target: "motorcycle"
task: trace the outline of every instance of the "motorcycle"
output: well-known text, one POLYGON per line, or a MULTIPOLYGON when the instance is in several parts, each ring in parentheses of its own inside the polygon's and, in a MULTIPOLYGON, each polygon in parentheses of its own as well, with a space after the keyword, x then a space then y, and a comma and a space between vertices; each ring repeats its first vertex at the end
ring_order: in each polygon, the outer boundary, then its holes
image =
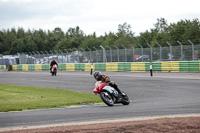
POLYGON ((52 66, 51 72, 53 77, 54 74, 56 77, 57 71, 58 66, 55 64, 52 66))
POLYGON ((124 105, 128 105, 130 102, 129 98, 126 93, 122 91, 122 95, 118 93, 118 91, 114 88, 110 86, 106 83, 100 82, 102 81, 97 81, 95 84, 95 89, 94 87, 93 93, 100 96, 104 103, 109 106, 113 106, 115 104, 120 103, 124 105))

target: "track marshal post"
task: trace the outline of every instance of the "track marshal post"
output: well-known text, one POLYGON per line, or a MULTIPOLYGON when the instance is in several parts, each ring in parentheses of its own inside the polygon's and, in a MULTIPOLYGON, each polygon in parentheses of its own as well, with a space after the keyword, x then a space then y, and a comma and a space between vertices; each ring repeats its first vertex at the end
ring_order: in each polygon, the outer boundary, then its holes
POLYGON ((90 74, 92 75, 93 69, 93 63, 91 63, 91 70, 90 74))
POLYGON ((153 76, 152 67, 152 63, 150 61, 150 72, 151 78, 153 76))

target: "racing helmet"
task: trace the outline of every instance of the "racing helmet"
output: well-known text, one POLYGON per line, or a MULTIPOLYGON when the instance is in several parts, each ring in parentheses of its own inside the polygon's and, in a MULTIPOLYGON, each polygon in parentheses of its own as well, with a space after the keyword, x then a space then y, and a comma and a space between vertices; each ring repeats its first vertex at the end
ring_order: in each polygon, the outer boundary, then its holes
POLYGON ((97 81, 101 79, 101 72, 99 71, 95 71, 93 74, 94 77, 97 81))

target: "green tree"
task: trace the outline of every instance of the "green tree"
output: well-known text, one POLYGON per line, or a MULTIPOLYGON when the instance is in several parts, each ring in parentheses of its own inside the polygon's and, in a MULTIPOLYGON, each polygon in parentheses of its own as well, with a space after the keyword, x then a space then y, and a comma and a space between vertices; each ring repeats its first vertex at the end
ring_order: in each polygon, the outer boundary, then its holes
POLYGON ((77 26, 76 28, 69 28, 67 33, 70 37, 70 41, 71 39, 70 43, 70 47, 73 48, 77 48, 81 45, 83 40, 84 34, 82 30, 79 30, 81 29, 77 26))
POLYGON ((194 19, 193 21, 187 20, 182 20, 176 23, 174 23, 170 24, 170 25, 167 30, 168 30, 169 36, 169 40, 172 44, 173 45, 177 45, 177 40, 181 41, 184 44, 188 44, 188 39, 193 40, 194 43, 199 43, 200 41, 200 24, 198 19, 194 19))
POLYGON ((100 37, 96 37, 96 33, 92 33, 94 34, 92 35, 85 36, 83 41, 79 48, 79 49, 82 48, 86 50, 87 50, 87 47, 91 49, 94 49, 94 47, 98 49, 100 48, 100 44, 101 46, 104 41, 104 38, 100 37))
POLYGON ((40 29, 31 31, 29 28, 26 32, 21 26, 16 30, 15 28, 4 30, 0 30, 0 54, 15 54, 19 52, 45 51, 56 50, 70 49, 77 48, 84 48, 86 51, 88 46, 91 50, 95 47, 101 50, 100 45, 103 45, 106 49, 107 46, 114 47, 114 45, 118 46, 119 48, 123 48, 122 43, 126 48, 130 48, 130 43, 136 47, 140 47, 138 45, 139 42, 144 47, 148 47, 147 44, 148 43, 152 45, 150 46, 157 47, 156 42, 157 42, 163 46, 168 46, 166 42, 167 40, 173 45, 177 45, 177 39, 185 45, 190 45, 187 40, 191 40, 193 43, 198 44, 200 43, 200 23, 198 18, 191 20, 181 20, 175 23, 168 24, 166 19, 162 18, 158 18, 156 23, 154 24, 154 28, 144 31, 146 32, 141 32, 139 36, 134 36, 134 32, 131 29, 131 25, 127 23, 119 24, 117 33, 111 33, 107 34, 97 37, 95 32, 91 35, 85 35, 83 31, 78 26, 74 28, 69 28, 65 34, 61 28, 57 27, 52 31, 47 32, 40 29))
POLYGON ((163 32, 165 32, 167 27, 168 27, 167 20, 164 18, 159 18, 158 17, 157 22, 158 23, 154 24, 155 28, 156 29, 158 33, 163 32))
POLYGON ((10 54, 9 51, 12 46, 13 45, 11 44, 17 40, 16 35, 16 33, 14 29, 11 29, 11 31, 9 30, 6 31, 3 41, 3 51, 4 49, 3 54, 10 54))
POLYGON ((128 47, 126 48, 130 47, 130 43, 131 45, 134 41, 134 34, 131 29, 131 25, 126 23, 125 21, 125 23, 121 25, 120 23, 118 26, 118 32, 116 34, 117 38, 113 44, 119 47, 119 48, 123 48, 122 45, 122 44, 126 47, 128 47))

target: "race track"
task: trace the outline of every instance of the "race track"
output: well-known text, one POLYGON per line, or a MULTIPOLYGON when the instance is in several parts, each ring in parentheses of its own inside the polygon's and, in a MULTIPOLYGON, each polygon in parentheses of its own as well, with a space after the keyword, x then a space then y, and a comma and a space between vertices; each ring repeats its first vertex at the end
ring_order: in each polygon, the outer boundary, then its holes
MULTIPOLYGON (((114 72, 105 72, 105 74, 109 75, 113 81, 117 82, 120 88, 127 93, 131 100, 130 105, 126 106, 120 104, 112 107, 109 107, 104 104, 88 106, 84 106, 69 108, 63 108, 49 109, 15 112, 0 113, 0 132, 2 128, 18 127, 36 126, 43 125, 56 124, 76 122, 81 122, 99 120, 108 120, 126 118, 130 118, 150 116, 175 115, 176 114, 200 114, 200 73, 154 73, 154 77, 150 77, 149 73, 114 72)), ((92 93, 94 85, 94 80, 92 76, 87 72, 58 72, 57 76, 52 77, 49 72, 14 72, 0 71, 0 84, 8 84, 17 85, 34 86, 63 89, 87 93, 92 93)))

